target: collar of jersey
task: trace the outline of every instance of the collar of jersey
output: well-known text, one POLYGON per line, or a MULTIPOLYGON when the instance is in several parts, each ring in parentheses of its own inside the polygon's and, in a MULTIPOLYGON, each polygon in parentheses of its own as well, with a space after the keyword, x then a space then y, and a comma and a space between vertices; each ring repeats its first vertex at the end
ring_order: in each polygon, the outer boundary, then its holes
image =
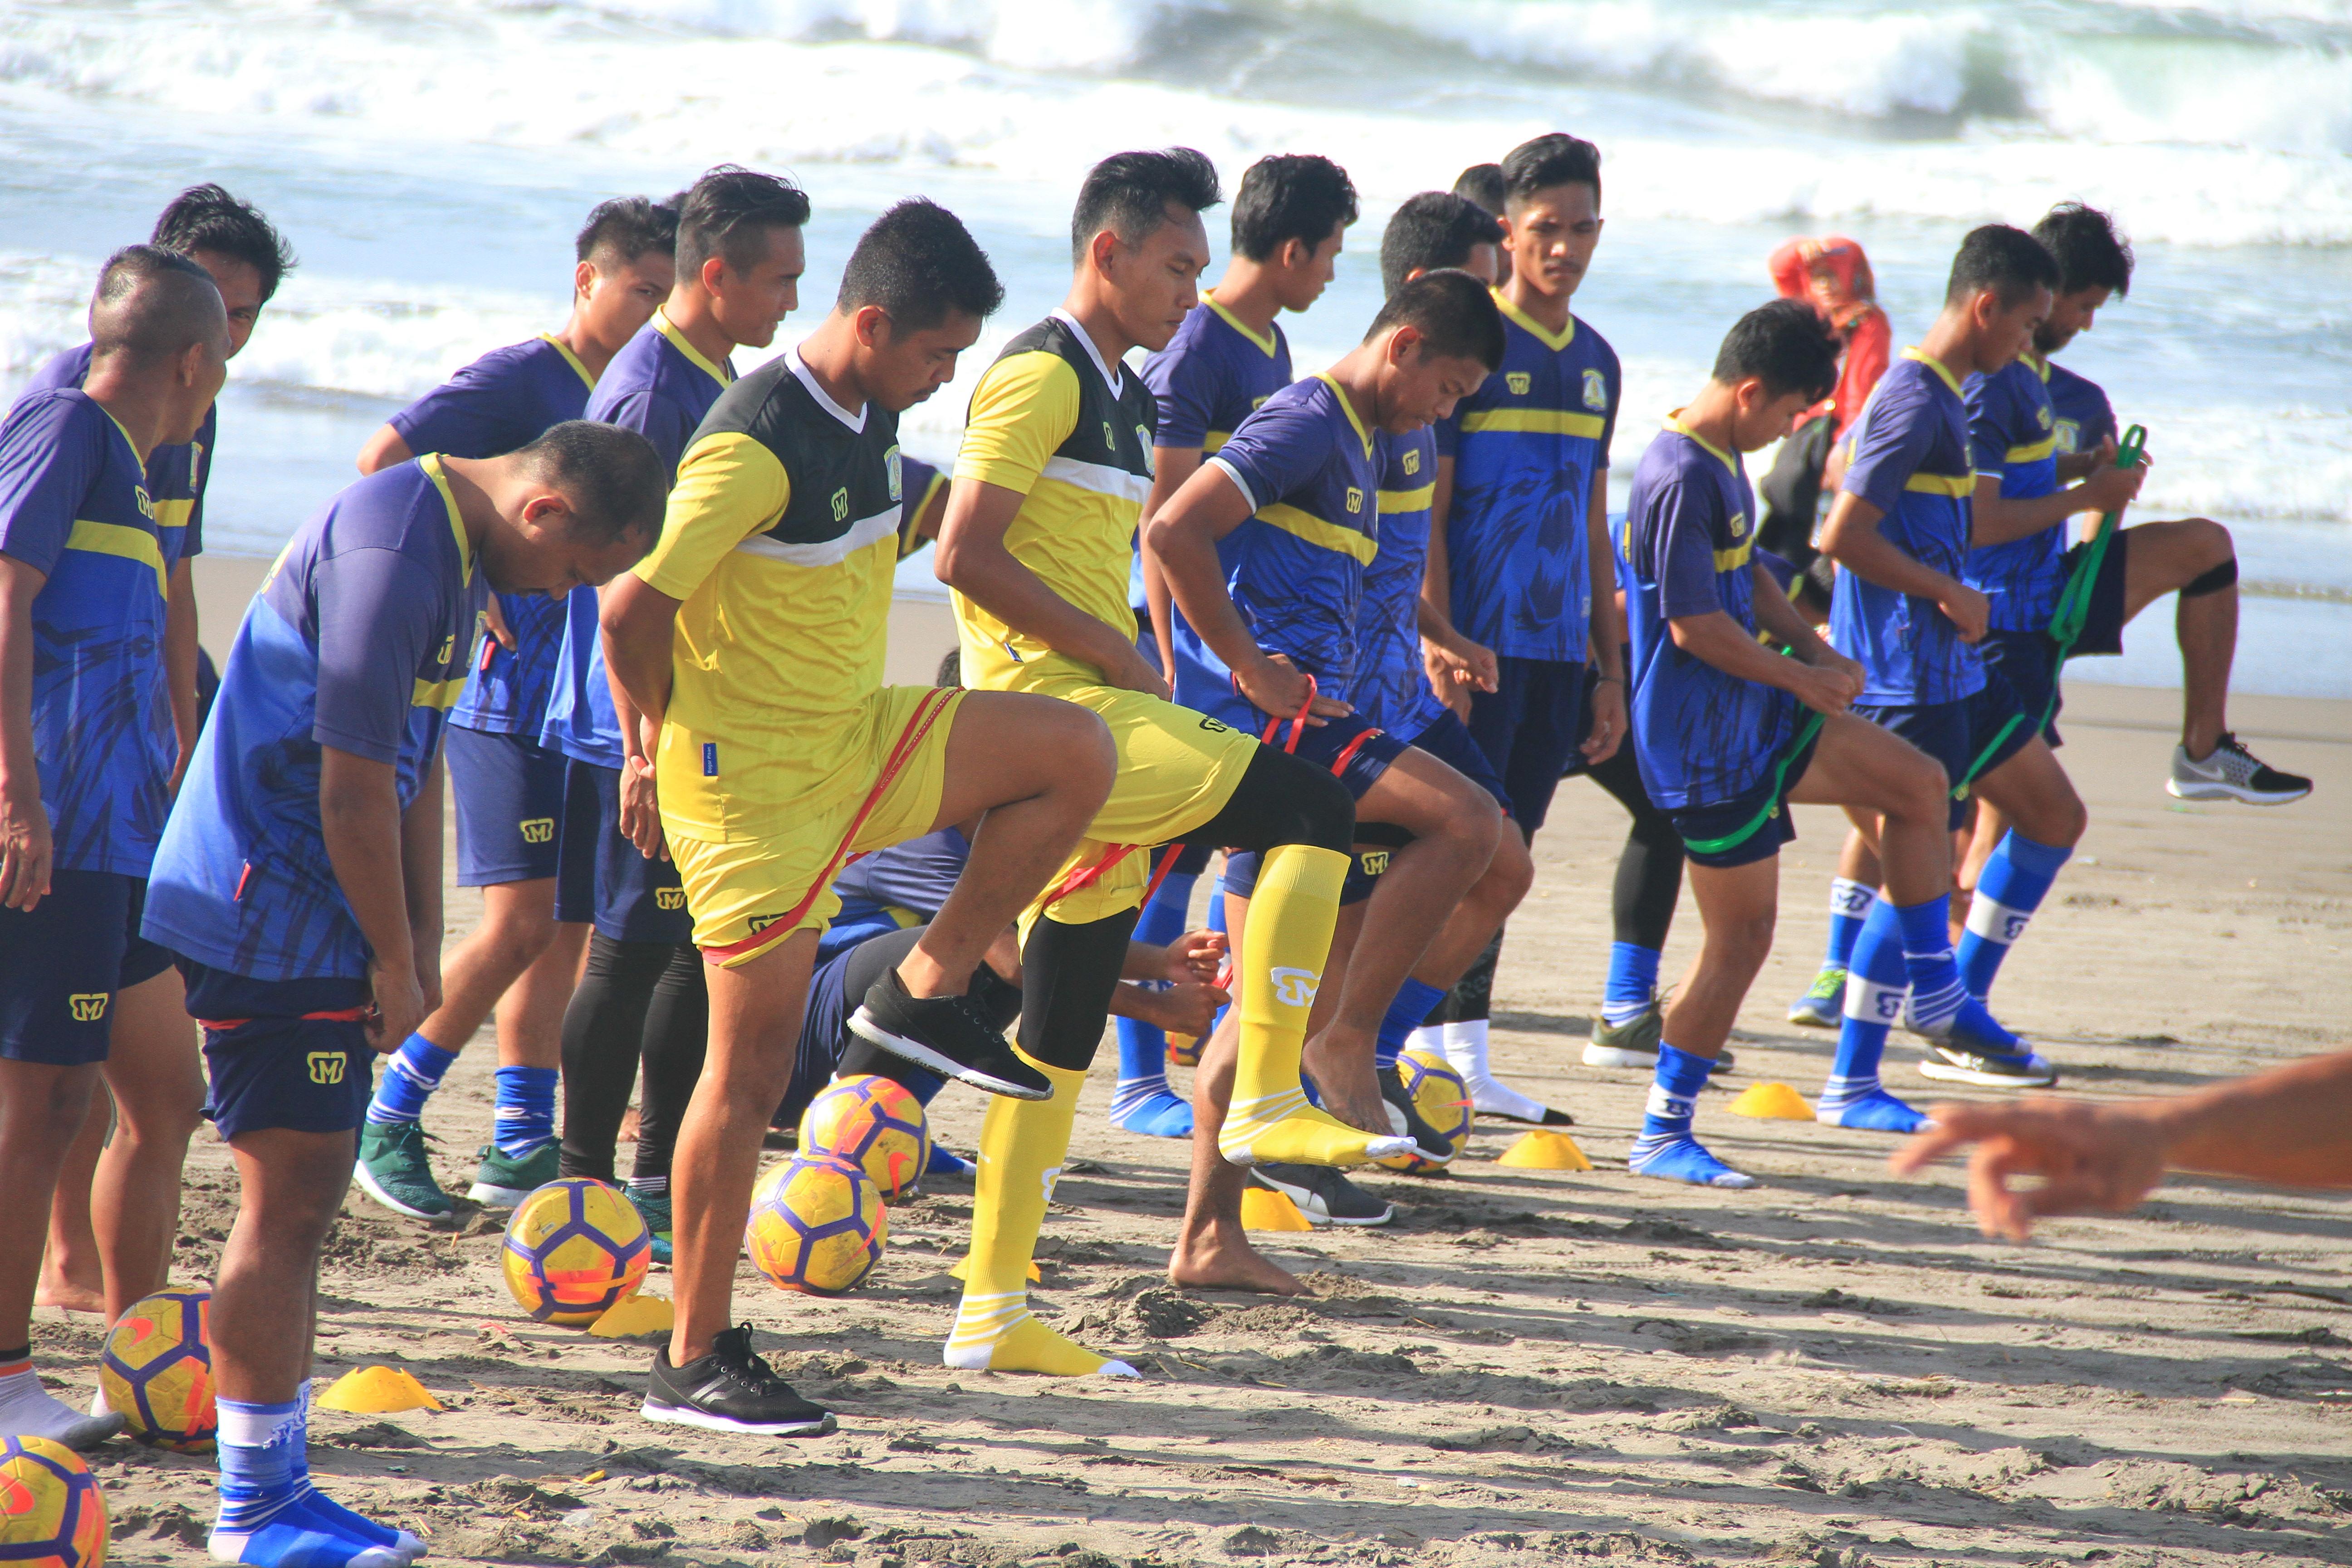
POLYGON ((734 378, 730 366, 725 363, 714 364, 702 354, 667 317, 664 309, 658 307, 650 321, 651 327, 687 360, 723 386, 730 385, 734 378))
POLYGON ((554 347, 587 387, 593 389, 596 379, 575 355, 571 349, 551 334, 541 333, 539 337, 554 347))
POLYGON ((1269 358, 1276 357, 1280 340, 1272 327, 1262 336, 1242 321, 1215 299, 1213 292, 1204 291, 1202 297, 1202 302, 1237 332, 1255 346, 1269 358))
POLYGON ((862 407, 855 416, 839 405, 826 393, 803 360, 796 347, 787 352, 786 360, 790 371, 818 404, 853 433, 862 434, 868 410, 862 407))
POLYGON ((2039 378, 2045 385, 2050 382, 2052 362, 2046 357, 2037 360, 2031 350, 2022 350, 2018 356, 2039 378))
POLYGON ((140 475, 140 481, 143 488, 146 479, 145 460, 141 458, 137 445, 127 429, 102 404, 91 399, 93 405, 100 407, 121 436, 133 460, 133 464, 140 475))
POLYGON ((461 512, 448 484, 441 455, 429 454, 417 460, 420 468, 433 484, 443 502, 460 554, 465 583, 470 586, 475 563, 475 553, 465 528, 461 512))
POLYGON ((1960 384, 1949 369, 1939 361, 1926 353, 1919 347, 1906 347, 1902 353, 1904 358, 1920 363, 1930 368, 1958 397, 1963 395, 1960 384))
POLYGON ((1123 377, 1107 363, 1090 335, 1074 315, 1066 310, 1056 309, 1050 315, 1055 319, 1058 319, 1068 327, 1099 373, 1106 386, 1115 398, 1123 391, 1123 377))
POLYGON ((1365 455, 1368 458, 1373 451, 1374 443, 1371 435, 1367 432, 1345 392, 1328 372, 1318 372, 1313 379, 1321 381, 1328 386, 1361 444, 1365 455))
POLYGON ((1664 427, 1685 437, 1720 461, 1737 477, 1741 471, 1740 466, 1732 456, 1702 437, 1681 418, 1682 410, 1676 409, 1666 418, 1664 427))
POLYGON ((1500 288, 1493 288, 1490 291, 1499 310, 1505 316, 1535 337, 1549 350, 1556 352, 1565 349, 1575 338, 1577 322, 1571 312, 1565 330, 1557 334, 1530 318, 1507 300, 1500 288))

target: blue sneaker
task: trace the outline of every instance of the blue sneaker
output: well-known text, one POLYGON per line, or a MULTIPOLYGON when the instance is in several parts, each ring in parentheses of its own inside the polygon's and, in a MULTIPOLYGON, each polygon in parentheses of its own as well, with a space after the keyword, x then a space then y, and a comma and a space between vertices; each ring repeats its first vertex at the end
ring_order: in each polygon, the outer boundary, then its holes
POLYGON ((1844 968, 1832 966, 1822 969, 1807 992, 1790 1006, 1786 1017, 1790 1024, 1832 1030, 1841 1026, 1843 1001, 1849 973, 1844 968))
POLYGON ((969 1179, 976 1173, 976 1164, 960 1155, 941 1143, 935 1142, 932 1145, 925 1175, 948 1175, 969 1179))

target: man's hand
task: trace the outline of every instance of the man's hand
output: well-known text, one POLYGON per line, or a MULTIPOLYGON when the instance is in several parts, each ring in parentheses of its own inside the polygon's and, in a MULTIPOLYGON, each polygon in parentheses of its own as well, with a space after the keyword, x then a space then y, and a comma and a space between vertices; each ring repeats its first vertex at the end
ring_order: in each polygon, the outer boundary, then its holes
POLYGON ((1989 628, 1990 605, 1986 595, 1955 579, 1946 579, 1946 584, 1936 596, 1937 606, 1954 624, 1964 642, 1975 643, 1981 640, 1989 628))
POLYGON ((1593 689, 1591 723, 1587 736, 1578 748, 1589 764, 1600 764, 1613 755, 1629 731, 1624 682, 1622 678, 1603 678, 1593 689))
POLYGON ((1188 932, 1166 947, 1165 978, 1172 984, 1182 984, 1196 982, 1213 983, 1228 952, 1228 938, 1224 932, 1203 930, 1188 932))
POLYGON ((372 958, 368 973, 374 1003, 374 1012, 365 1024, 366 1037, 372 1048, 379 1054, 391 1055, 416 1029, 429 1014, 428 1003, 415 970, 407 963, 390 963, 372 958))
POLYGON ((1466 720, 1472 689, 1492 693, 1497 689, 1499 676, 1498 660, 1493 651, 1465 637, 1453 645, 1424 637, 1423 644, 1423 663, 1436 697, 1466 720))
POLYGON ((2111 464, 2090 474, 2074 493, 2079 510, 2114 512, 2122 510, 2135 500, 2145 481, 2147 470, 2144 463, 2118 468, 2111 464))
POLYGON ((40 799, 37 773, 17 786, 0 786, 0 907, 30 911, 50 890, 54 850, 49 823, 40 799))
POLYGON ((504 617, 499 596, 494 594, 488 596, 483 613, 483 626, 488 635, 502 648, 511 655, 516 649, 517 638, 504 617))
POLYGON ((1804 665, 1794 671, 1793 693, 1807 706, 1826 715, 1843 714, 1863 688, 1860 668, 1848 660, 1839 659, 1835 665, 1804 665))
POLYGON ((660 819, 655 769, 649 756, 626 756, 620 775, 618 790, 618 827, 646 859, 669 859, 660 819))
POLYGON ((2039 1095, 2008 1104, 1946 1103, 1928 1108, 1929 1126, 1908 1141, 1889 1160, 1897 1174, 1910 1174, 1939 1156, 1975 1143, 1969 1172, 1969 1201, 1984 1235, 2023 1242, 2040 1216, 2089 1212, 2117 1213, 2132 1208, 2159 1182, 2165 1171, 2165 1142, 2145 1115, 2131 1108, 2105 1108, 2039 1095), (2009 1184, 2012 1176, 2041 1176, 2040 1187, 2019 1189, 2009 1184))
POLYGON ((1255 707, 1270 717, 1288 721, 1305 711, 1309 727, 1321 727, 1328 717, 1345 716, 1353 712, 1351 705, 1335 699, 1310 695, 1316 689, 1311 677, 1297 669, 1286 655, 1262 655, 1234 668, 1234 678, 1238 689, 1255 707))
POLYGON ((1115 688, 1137 691, 1166 700, 1171 699, 1171 690, 1167 682, 1133 644, 1121 644, 1121 649, 1112 662, 1102 667, 1105 683, 1115 688))
POLYGON ((2057 473, 2062 483, 2073 482, 2105 468, 2114 467, 2119 450, 2115 437, 2111 435, 2103 437, 2097 447, 2090 451, 2060 455, 2056 460, 2057 473))

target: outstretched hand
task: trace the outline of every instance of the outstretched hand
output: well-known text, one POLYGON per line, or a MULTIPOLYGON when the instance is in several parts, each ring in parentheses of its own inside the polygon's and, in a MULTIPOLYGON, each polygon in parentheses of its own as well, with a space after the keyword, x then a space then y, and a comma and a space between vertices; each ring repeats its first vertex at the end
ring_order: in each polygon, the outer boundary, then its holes
POLYGON ((2040 1216, 2084 1213, 2118 1213, 2135 1206, 2161 1179, 2165 1170, 2165 1142, 2146 1114, 2132 1107, 2102 1107, 2037 1095, 2010 1104, 1944 1103, 1928 1108, 1929 1125, 1895 1151, 1889 1164, 1897 1174, 1911 1174, 1938 1157, 1971 1146, 1969 1201, 1984 1235, 2023 1242, 2040 1216), (2013 1177, 2041 1177, 2039 1186, 2014 1187, 2013 1177))

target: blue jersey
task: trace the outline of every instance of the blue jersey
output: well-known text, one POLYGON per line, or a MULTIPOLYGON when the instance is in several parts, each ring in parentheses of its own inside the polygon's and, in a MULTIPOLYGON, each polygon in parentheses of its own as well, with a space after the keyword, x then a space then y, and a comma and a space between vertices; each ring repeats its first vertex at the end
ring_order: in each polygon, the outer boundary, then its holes
POLYGON ((1426 429, 1406 437, 1384 437, 1382 470, 1378 495, 1379 531, 1377 553, 1365 571, 1359 620, 1360 668, 1353 700, 1359 715, 1373 725, 1409 741, 1421 735, 1446 710, 1433 693, 1423 664, 1418 623, 1420 597, 1426 561, 1436 461, 1435 436, 1426 429))
POLYGON ((1566 662, 1586 660, 1591 595, 1586 517, 1595 476, 1604 473, 1622 389, 1620 361, 1599 333, 1572 315, 1563 334, 1552 335, 1508 303, 1496 292, 1507 340, 1503 364, 1436 429, 1439 450, 1455 461, 1446 536, 1453 622, 1457 630, 1501 656, 1566 662))
POLYGON ((902 562, 927 542, 917 536, 922 514, 941 489, 950 483, 949 476, 933 466, 902 453, 898 457, 901 497, 897 558, 902 562))
MULTIPOLYGON (((2028 500, 2049 496, 2058 491, 2055 416, 2046 381, 2050 366, 2021 355, 1997 374, 1969 376, 1963 388, 1976 475, 2000 479, 2002 498, 2028 500)), ((2063 520, 2031 536, 1970 549, 1963 580, 1990 598, 1991 628, 2005 631, 2036 630, 2048 624, 2063 584, 2066 531, 2063 520)))
POLYGON ((2067 455, 2095 451, 2104 440, 2120 437, 2120 430, 2110 402, 2099 384, 2053 362, 2046 362, 2048 392, 2053 405, 2058 452, 2067 455))
POLYGON ((1644 784, 1655 804, 1668 809, 1704 807, 1735 800, 1758 786, 1798 727, 1799 703, 1776 688, 1730 676, 1674 643, 1671 618, 1725 612, 1751 637, 1756 634, 1752 564, 1757 515, 1752 489, 1738 459, 1671 420, 1636 465, 1621 544, 1631 656, 1631 727, 1644 784))
MULTIPOLYGON (((555 424, 583 417, 595 380, 567 348, 548 335, 488 353, 388 421, 415 456, 436 453, 468 459, 498 456, 528 444, 555 424)), ((481 731, 538 738, 555 679, 566 614, 564 603, 536 595, 499 595, 499 608, 517 643, 512 653, 488 637, 451 721, 481 731)))
MULTIPOLYGON (((1201 303, 1190 311, 1167 346, 1146 358, 1141 374, 1159 407, 1154 447, 1200 450, 1204 457, 1217 453, 1247 416, 1292 379, 1292 362, 1286 336, 1277 323, 1262 338, 1215 301, 1213 293, 1204 293, 1201 303)), ((1130 605, 1140 611, 1145 603, 1139 553, 1130 573, 1130 605)))
MULTIPOLYGON (((655 446, 671 479, 694 431, 734 375, 731 361, 710 363, 658 311, 614 357, 586 404, 584 417, 636 430, 655 446)), ((624 750, 601 648, 598 589, 585 585, 572 590, 565 601, 551 686, 538 741, 576 760, 618 770, 624 763, 624 750)))
POLYGON ((221 687, 155 857, 145 909, 144 935, 202 963, 263 981, 365 976, 369 950, 328 858, 318 799, 324 746, 394 766, 398 805, 407 809, 436 759, 448 711, 464 684, 467 641, 487 597, 460 516, 436 457, 385 469, 348 488, 297 531, 247 611, 224 671, 221 687))
MULTIPOLYGON (((145 467, 145 486, 153 508, 153 518, 167 572, 182 559, 202 553, 203 500, 215 449, 217 404, 208 407, 194 439, 187 444, 159 445, 150 452, 145 467)), ((40 390, 82 387, 92 359, 92 345, 87 344, 58 353, 34 373, 20 396, 40 390)))
MULTIPOLYGON (((1358 620, 1364 571, 1377 552, 1379 460, 1375 443, 1336 384, 1321 374, 1276 392, 1208 461, 1222 468, 1245 496, 1254 515, 1219 542, 1218 552, 1227 591, 1260 649, 1284 655, 1318 681, 1320 695, 1351 701, 1358 665, 1358 620)), ((1229 668, 1174 610, 1172 629, 1175 645, 1175 700, 1254 733, 1265 721, 1233 687, 1229 668)))
MULTIPOLYGON (((1847 437, 1849 466, 1840 488, 1884 511, 1880 533, 1915 561, 1957 578, 1964 570, 1970 528, 1974 478, 1963 397, 1958 380, 1941 364, 1908 348, 1880 381, 1847 437)), ((1864 668, 1864 704, 1900 706, 1939 705, 1973 695, 1985 683, 1981 657, 1933 602, 1867 582, 1851 571, 1839 571, 1833 593, 1831 623, 1833 646, 1864 668)))
POLYGON ((145 877, 163 824, 168 780, 178 752, 164 677, 163 646, 168 591, 164 542, 131 440, 104 407, 78 389, 28 392, 0 422, 0 551, 47 577, 32 602, 32 728, 37 774, 58 868, 145 877))

